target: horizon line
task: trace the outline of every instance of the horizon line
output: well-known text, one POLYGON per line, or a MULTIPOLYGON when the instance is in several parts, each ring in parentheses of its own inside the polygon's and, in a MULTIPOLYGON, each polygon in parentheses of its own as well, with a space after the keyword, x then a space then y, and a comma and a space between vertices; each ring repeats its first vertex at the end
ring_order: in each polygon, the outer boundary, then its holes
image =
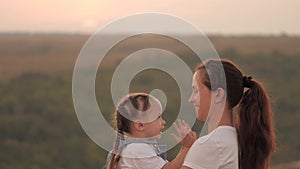
MULTIPOLYGON (((293 33, 282 32, 280 33, 203 33, 207 36, 216 37, 300 37, 300 32, 299 34, 293 33)), ((1 36, 6 35, 71 35, 86 36, 90 36, 94 34, 95 32, 92 33, 88 32, 76 32, 58 31, 0 31, 0 34, 1 36)), ((193 34, 186 33, 187 36, 192 36, 193 34)))

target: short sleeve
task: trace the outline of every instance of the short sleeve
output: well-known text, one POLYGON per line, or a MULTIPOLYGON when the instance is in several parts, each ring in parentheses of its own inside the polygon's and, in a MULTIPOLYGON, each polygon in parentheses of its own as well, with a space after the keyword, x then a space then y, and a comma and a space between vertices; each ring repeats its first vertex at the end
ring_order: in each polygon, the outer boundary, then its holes
POLYGON ((160 157, 156 155, 156 154, 153 149, 149 145, 145 144, 130 144, 125 148, 123 153, 122 154, 122 162, 120 168, 123 169, 142 169, 140 168, 147 169, 161 169, 166 163, 166 161, 160 157))
POLYGON ((184 161, 183 166, 186 166, 195 169, 214 169, 219 168, 220 165, 221 167, 220 154, 220 153, 216 144, 211 140, 210 139, 203 141, 202 142, 201 137, 199 141, 199 139, 193 144, 188 153, 184 161))
POLYGON ((143 143, 133 143, 135 144, 130 144, 127 146, 125 148, 122 153, 122 156, 126 157, 135 158, 145 158, 150 157, 157 156, 157 155, 154 150, 150 145, 143 143))
POLYGON ((122 162, 121 169, 129 168, 133 169, 141 169, 139 168, 148 169, 160 169, 167 163, 162 158, 158 156, 153 156, 155 157, 139 158, 133 158, 123 157, 122 162))
POLYGON ((160 169, 165 165, 166 161, 164 161, 161 157, 157 156, 153 157, 143 159, 139 159, 137 162, 137 166, 139 166, 143 168, 144 169, 160 169))

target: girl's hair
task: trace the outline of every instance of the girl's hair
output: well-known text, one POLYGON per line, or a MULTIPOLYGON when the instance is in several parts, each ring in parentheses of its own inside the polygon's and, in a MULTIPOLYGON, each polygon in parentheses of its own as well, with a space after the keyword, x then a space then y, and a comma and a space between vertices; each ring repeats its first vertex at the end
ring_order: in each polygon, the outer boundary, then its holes
POLYGON ((253 80, 251 76, 244 76, 237 66, 232 62, 226 59, 222 59, 220 60, 208 60, 196 67, 196 72, 199 72, 202 78, 202 83, 207 86, 210 90, 214 91, 218 88, 222 88, 226 91, 227 97, 227 106, 231 109, 238 105, 237 121, 236 125, 238 133, 239 155, 239 169, 268 169, 270 157, 275 148, 275 134, 273 126, 273 112, 272 112, 268 95, 262 84, 255 80, 253 80), (224 73, 225 75, 225 82, 224 79, 224 73))
POLYGON ((121 140, 124 140, 124 131, 125 133, 129 133, 131 132, 130 125, 132 121, 130 120, 139 116, 139 112, 144 112, 149 109, 151 105, 149 100, 150 96, 148 94, 144 93, 132 93, 127 96, 121 100, 121 101, 115 110, 114 116, 115 115, 114 119, 117 132, 117 138, 116 138, 112 154, 110 160, 108 164, 108 169, 118 169, 121 157, 122 147, 120 147, 120 144, 121 140))

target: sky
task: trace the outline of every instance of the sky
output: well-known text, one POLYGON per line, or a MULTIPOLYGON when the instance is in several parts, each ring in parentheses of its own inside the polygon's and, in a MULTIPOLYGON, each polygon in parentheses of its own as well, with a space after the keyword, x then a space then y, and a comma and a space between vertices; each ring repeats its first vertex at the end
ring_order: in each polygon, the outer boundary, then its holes
POLYGON ((0 32, 50 32, 73 33, 93 33, 102 26, 110 22, 119 18, 138 13, 151 12, 165 13, 183 18, 197 27, 205 33, 216 34, 293 34, 300 35, 300 0, 226 0, 131 0, 62 0, 58 1, 52 0, 2 0, 0 3, 0 32))

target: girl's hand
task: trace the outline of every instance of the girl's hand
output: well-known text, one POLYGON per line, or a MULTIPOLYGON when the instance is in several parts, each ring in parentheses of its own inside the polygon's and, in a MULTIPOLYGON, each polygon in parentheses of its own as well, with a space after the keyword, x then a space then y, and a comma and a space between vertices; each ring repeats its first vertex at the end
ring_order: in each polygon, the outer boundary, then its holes
POLYGON ((195 142, 197 138, 196 133, 192 131, 189 125, 183 120, 178 119, 178 127, 177 125, 174 121, 173 125, 174 127, 177 132, 178 136, 174 134, 172 134, 173 138, 182 144, 182 146, 189 148, 191 147, 194 142, 195 142))

